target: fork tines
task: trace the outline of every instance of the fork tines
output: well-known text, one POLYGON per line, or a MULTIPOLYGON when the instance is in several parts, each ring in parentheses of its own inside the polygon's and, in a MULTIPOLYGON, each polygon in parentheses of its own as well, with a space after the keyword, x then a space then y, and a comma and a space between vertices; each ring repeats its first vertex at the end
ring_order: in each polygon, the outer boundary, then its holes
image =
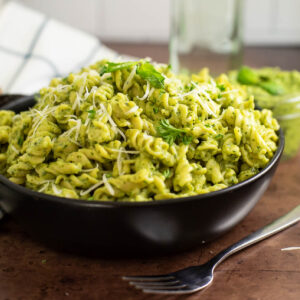
POLYGON ((143 290, 143 292, 147 293, 168 294, 185 294, 191 292, 189 288, 184 284, 179 281, 176 277, 168 275, 163 276, 162 274, 158 276, 127 276, 123 277, 122 276, 123 280, 129 281, 129 284, 134 286, 135 288, 143 290))

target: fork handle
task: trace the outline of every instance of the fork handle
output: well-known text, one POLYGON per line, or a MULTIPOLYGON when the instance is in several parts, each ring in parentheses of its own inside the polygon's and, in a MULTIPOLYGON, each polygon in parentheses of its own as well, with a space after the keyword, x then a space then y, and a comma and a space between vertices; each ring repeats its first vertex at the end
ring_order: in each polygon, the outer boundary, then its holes
POLYGON ((299 205, 285 215, 253 233, 249 235, 232 245, 222 251, 213 258, 211 259, 210 264, 211 262, 214 268, 220 263, 228 257, 237 252, 251 245, 269 237, 300 221, 300 205, 299 205))

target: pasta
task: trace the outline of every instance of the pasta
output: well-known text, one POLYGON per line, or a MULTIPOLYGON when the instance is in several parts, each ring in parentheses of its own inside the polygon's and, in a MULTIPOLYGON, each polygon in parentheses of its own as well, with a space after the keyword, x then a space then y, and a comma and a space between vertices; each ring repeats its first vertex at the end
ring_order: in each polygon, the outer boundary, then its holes
POLYGON ((225 188, 247 179, 256 174, 267 165, 277 148, 278 137, 276 133, 279 127, 270 110, 255 110, 253 96, 248 97, 245 88, 230 83, 225 74, 213 79, 206 68, 191 76, 173 74, 169 66, 161 64, 153 64, 146 60, 123 62, 111 62, 103 60, 76 73, 72 73, 64 78, 54 78, 47 87, 41 89, 34 107, 18 114, 11 111, 0 110, 0 172, 12 181, 37 191, 58 196, 90 200, 125 201, 150 201, 202 194, 225 188))

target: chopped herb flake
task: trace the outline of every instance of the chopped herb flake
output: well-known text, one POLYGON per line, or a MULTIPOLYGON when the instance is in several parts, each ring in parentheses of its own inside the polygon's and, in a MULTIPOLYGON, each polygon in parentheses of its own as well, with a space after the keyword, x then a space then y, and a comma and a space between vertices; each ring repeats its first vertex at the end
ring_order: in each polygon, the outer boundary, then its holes
POLYGON ((184 144, 186 145, 190 144, 193 140, 193 137, 188 135, 183 135, 181 139, 184 144))
POLYGON ((18 145, 22 146, 24 140, 23 137, 20 136, 18 139, 18 145))
POLYGON ((153 111, 156 115, 159 111, 159 108, 154 106, 153 109, 153 111))
POLYGON ((90 119, 94 119, 96 115, 96 111, 92 109, 93 110, 89 110, 88 113, 89 113, 88 116, 90 119))
POLYGON ((222 84, 221 85, 217 85, 217 86, 220 90, 222 92, 226 90, 225 86, 222 84))
POLYGON ((171 177, 171 174, 170 169, 165 169, 162 173, 163 175, 166 179, 171 177))

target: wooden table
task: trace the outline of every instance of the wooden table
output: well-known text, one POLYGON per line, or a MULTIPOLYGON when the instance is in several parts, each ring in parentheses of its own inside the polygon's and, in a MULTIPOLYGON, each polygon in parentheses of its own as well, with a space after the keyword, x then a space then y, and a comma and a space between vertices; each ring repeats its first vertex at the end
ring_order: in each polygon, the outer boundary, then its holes
MULTIPOLYGON (((225 261, 216 269, 215 278, 213 285, 198 293, 188 296, 168 297, 148 295, 142 293, 129 286, 121 280, 121 275, 143 274, 147 273, 151 274, 168 272, 191 265, 203 263, 216 254, 220 250, 284 214, 300 203, 300 152, 297 158, 281 163, 268 190, 250 214, 235 228, 218 240, 181 254, 150 259, 94 259, 55 252, 32 240, 13 220, 8 218, 1 223, 0 228, 0 300, 71 299, 99 299, 104 300, 161 299, 242 300, 300 300, 300 251, 280 251, 283 247, 300 246, 300 223, 281 233, 243 251, 225 261)), ((286 69, 295 62, 299 65, 299 49, 297 58, 295 49, 282 49, 277 53, 280 57, 290 55, 286 69)), ((149 54, 138 50, 149 48, 111 45, 115 48, 129 54, 144 56, 149 54)), ((166 60, 166 47, 158 46, 158 53, 153 50, 156 59, 166 60)), ((248 49, 255 54, 250 55, 250 60, 255 64, 259 64, 259 53, 261 49, 248 49)), ((268 64, 274 64, 276 50, 270 50, 273 54, 273 61, 268 57, 268 64)), ((280 63, 285 62, 281 57, 280 63)))

